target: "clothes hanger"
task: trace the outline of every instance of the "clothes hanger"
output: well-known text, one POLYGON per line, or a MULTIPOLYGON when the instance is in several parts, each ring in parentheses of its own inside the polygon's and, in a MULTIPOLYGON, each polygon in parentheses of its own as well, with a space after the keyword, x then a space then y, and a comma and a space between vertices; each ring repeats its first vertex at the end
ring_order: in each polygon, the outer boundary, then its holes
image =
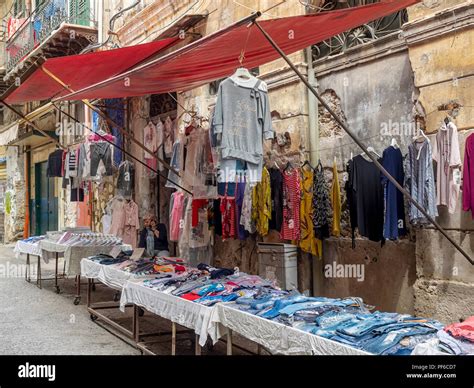
POLYGON ((306 167, 304 166, 309 166, 311 170, 315 171, 313 170, 316 170, 314 168, 308 160, 305 160, 301 167, 302 168, 306 167))
MULTIPOLYGON (((375 149, 371 146, 370 145, 367 149, 367 150, 369 153, 373 153, 374 154, 380 158, 382 157, 375 151, 375 149)), ((363 153, 361 153, 362 156, 367 155, 364 151, 363 153)))
POLYGON ((399 148, 398 142, 397 142, 396 138, 392 138, 391 142, 391 146, 397 149, 399 148))
POLYGON ((288 161, 284 169, 283 168, 283 172, 286 172, 290 167, 293 168, 293 167, 290 161, 288 161))

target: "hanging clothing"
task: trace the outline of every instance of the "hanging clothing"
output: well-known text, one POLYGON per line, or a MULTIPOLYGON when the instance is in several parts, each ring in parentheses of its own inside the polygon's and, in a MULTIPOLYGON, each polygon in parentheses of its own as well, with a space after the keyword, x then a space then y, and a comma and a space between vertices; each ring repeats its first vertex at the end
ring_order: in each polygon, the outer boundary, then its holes
POLYGON ((117 188, 119 195, 123 196, 128 197, 132 196, 135 185, 135 171, 134 164, 129 161, 123 161, 119 167, 119 172, 117 182, 117 188))
POLYGON ((329 195, 329 191, 322 165, 320 163, 314 172, 313 183, 313 219, 314 231, 317 238, 322 240, 329 237, 329 224, 331 209, 329 195))
POLYGON ((137 248, 137 232, 140 226, 139 227, 138 205, 133 201, 129 201, 124 204, 124 214, 123 237, 123 244, 130 244, 133 248, 137 248))
POLYGON ((67 152, 65 164, 65 172, 64 177, 68 179, 70 178, 77 177, 77 164, 78 160, 77 149, 72 149, 68 152, 67 152))
POLYGON ((301 196, 300 173, 295 169, 287 170, 283 172, 283 221, 280 236, 281 240, 289 240, 300 241, 300 202, 301 196))
MULTIPOLYGON (((148 151, 144 151, 144 160, 147 166, 152 169, 156 171, 158 167, 157 159, 154 155, 155 155, 159 147, 157 129, 155 125, 150 121, 147 125, 143 130, 143 143, 145 147, 153 153, 152 155, 148 151)), ((146 169, 147 176, 151 177, 155 177, 157 173, 155 173, 149 169, 146 169)))
POLYGON ((353 158, 352 186, 356 196, 357 214, 357 224, 359 232, 362 236, 367 237, 369 240, 378 242, 380 241, 384 242, 383 232, 384 218, 384 199, 380 173, 379 169, 375 166, 373 162, 366 160, 363 156, 359 155, 353 158))
POLYGON ((114 235, 122 239, 124 235, 125 215, 125 208, 124 210, 125 202, 123 199, 118 198, 114 198, 110 206, 112 217, 111 227, 110 230, 110 234, 114 235))
POLYGON ((263 139, 272 139, 274 135, 271 120, 271 112, 266 84, 254 77, 246 81, 229 78, 220 83, 213 120, 214 134, 220 134, 221 140, 221 155, 223 159, 238 159, 258 165, 263 161, 263 139))
POLYGON ((256 185, 255 197, 255 201, 253 205, 257 210, 255 222, 257 231, 260 236, 267 236, 269 229, 269 221, 271 218, 272 207, 271 200, 271 190, 270 175, 266 167, 263 167, 262 174, 262 181, 256 185))
MULTIPOLYGON (((425 210, 431 217, 437 217, 438 213, 436 205, 435 190, 435 186, 431 145, 427 139, 422 142, 414 142, 408 146, 408 154, 405 161, 405 185, 410 194, 425 210)), ((422 213, 410 202, 409 213, 410 222, 414 225, 423 225, 429 222, 422 213)))
POLYGON ((314 228, 312 216, 313 216, 313 171, 311 170, 302 169, 301 190, 300 223, 300 230, 301 234, 299 246, 303 251, 311 254, 320 257, 322 253, 322 241, 317 239, 314 232, 314 228))
MULTIPOLYGON (((386 239, 395 240, 402 236, 406 235, 404 200, 404 196, 386 176, 382 174, 381 177, 384 190, 384 203, 385 213, 384 230, 383 234, 386 239)), ((382 165, 396 180, 399 184, 403 186, 404 178, 403 161, 403 157, 400 149, 391 146, 384 150, 382 157, 382 165)))
POLYGON ((243 202, 246 184, 245 182, 238 182, 236 188, 235 200, 236 202, 236 225, 237 235, 240 240, 244 240, 248 237, 248 233, 245 229, 241 224, 241 219, 243 202))
POLYGON ((220 209, 222 217, 222 239, 224 240, 236 237, 236 229, 235 198, 225 196, 224 198, 221 198, 220 205, 220 209))
POLYGON ((113 175, 112 152, 112 147, 109 143, 105 142, 96 142, 90 144, 90 175, 93 177, 98 175, 98 168, 101 161, 105 167, 105 176, 109 176, 113 175))
POLYGON ((462 197, 464 211, 471 211, 472 218, 474 219, 474 134, 472 134, 466 139, 465 148, 464 162, 463 173, 463 199, 462 197))
POLYGON ((271 207, 272 211, 271 218, 269 224, 269 229, 280 231, 282 226, 283 220, 283 176, 280 170, 276 168, 272 168, 268 170, 270 174, 271 198, 271 207))
POLYGON ((183 219, 184 205, 184 200, 185 198, 183 192, 176 192, 171 195, 170 206, 170 215, 169 219, 170 231, 170 241, 179 241, 180 236, 182 228, 181 224, 183 219))
POLYGON ((355 249, 355 230, 357 227, 357 208, 356 197, 353 186, 353 160, 351 159, 347 162, 346 168, 347 176, 347 180, 345 184, 345 188, 347 200, 347 205, 349 209, 352 243, 352 248, 355 249))
MULTIPOLYGON (((106 112, 108 116, 115 123, 119 126, 123 128, 125 124, 125 117, 124 100, 121 98, 113 98, 111 99, 105 99, 104 103, 106 107, 106 112)), ((113 125, 111 127, 111 133, 113 136, 113 141, 116 146, 113 155, 113 163, 115 167, 119 166, 122 161, 123 156, 121 148, 123 148, 123 135, 119 128, 113 125)))
POLYGON ((240 223, 244 228, 247 231, 252 234, 256 232, 256 226, 253 215, 255 210, 256 215, 256 208, 254 211, 253 202, 254 195, 255 189, 255 185, 248 183, 245 187, 242 205, 242 209, 240 223))
POLYGON ((168 116, 167 116, 163 125, 163 132, 164 150, 165 156, 169 158, 172 154, 174 141, 175 141, 175 132, 174 134, 175 127, 173 124, 173 120, 168 116))
POLYGON ((214 229, 215 235, 222 236, 222 215, 220 209, 220 199, 215 199, 214 201, 213 199, 212 216, 212 225, 214 229))
POLYGON ((198 222, 196 226, 192 227, 189 239, 189 248, 203 248, 208 246, 210 242, 210 233, 209 229, 208 222, 207 208, 199 208, 198 213, 198 222))
POLYGON ((339 179, 337 168, 337 164, 334 160, 333 167, 333 177, 331 191, 331 203, 333 212, 332 225, 332 235, 338 237, 340 236, 341 228, 340 222, 341 216, 341 197, 339 179))
MULTIPOLYGON (((180 138, 173 144, 172 158, 171 156, 170 166, 179 173, 182 171, 184 164, 184 141, 180 138)), ((166 188, 170 188, 179 189, 176 185, 181 183, 181 179, 179 175, 170 169, 168 173, 168 179, 165 185, 166 188)))
POLYGON ((57 149, 48 156, 47 169, 47 176, 50 177, 62 177, 64 176, 63 171, 63 157, 64 151, 61 149, 57 149))
POLYGON ((459 148, 458 130, 454 123, 445 124, 444 121, 436 136, 433 147, 433 158, 437 163, 436 179, 437 197, 437 205, 442 206, 447 206, 450 214, 454 214, 459 196, 460 188, 459 184, 454 182, 454 170, 461 166, 460 146, 459 148))

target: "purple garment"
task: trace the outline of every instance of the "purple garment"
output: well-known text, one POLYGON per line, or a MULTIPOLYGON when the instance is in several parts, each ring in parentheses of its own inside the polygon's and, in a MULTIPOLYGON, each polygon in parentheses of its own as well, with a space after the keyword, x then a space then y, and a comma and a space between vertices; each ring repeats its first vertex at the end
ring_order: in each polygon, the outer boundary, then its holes
POLYGON ((240 224, 244 195, 246 182, 238 182, 236 188, 235 200, 236 204, 236 219, 238 235, 239 240, 245 240, 248 236, 249 235, 244 226, 240 224))

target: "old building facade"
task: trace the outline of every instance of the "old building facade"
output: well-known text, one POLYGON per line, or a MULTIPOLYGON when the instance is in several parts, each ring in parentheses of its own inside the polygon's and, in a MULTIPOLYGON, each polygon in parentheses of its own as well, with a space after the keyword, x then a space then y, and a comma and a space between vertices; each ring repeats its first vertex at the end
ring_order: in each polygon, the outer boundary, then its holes
MULTIPOLYGON (((291 55, 291 59, 359 138, 381 153, 395 135, 404 154, 418 122, 429 133, 435 133, 444 117, 449 114, 460 130, 461 154, 464 154, 464 141, 474 128, 474 52, 470 48, 474 42, 474 5, 471 1, 427 0, 386 21, 351 31, 340 38, 291 55), (447 111, 443 106, 455 107, 447 111)), ((322 259, 299 252, 298 260, 298 278, 300 291, 336 297, 356 295, 380 309, 420 314, 451 322, 471 314, 474 295, 474 268, 434 229, 410 230, 409 237, 396 242, 389 241, 383 246, 357 237, 355 250, 351 246, 348 215, 345 209, 342 220, 342 236, 325 240, 322 259), (324 266, 334 263, 361 264, 365 269, 365 281, 324 277, 324 266)), ((269 0, 215 1, 128 0, 78 1, 68 0, 63 22, 41 35, 44 42, 37 55, 51 56, 76 54, 92 44, 101 50, 150 42, 182 29, 188 32, 180 45, 210 34, 258 10, 266 10, 264 18, 289 16, 321 11, 324 1, 286 1, 273 8, 278 2, 269 0), (69 27, 78 31, 80 44, 73 50, 65 42, 69 27)), ((69 202, 69 194, 58 179, 45 179, 45 161, 56 145, 4 108, 1 136, 9 140, 6 144, 5 242, 65 226, 88 225, 99 231, 103 207, 114 194, 113 180, 94 187, 87 202, 80 205, 69 202)), ((280 147, 276 142, 266 145, 265 158, 268 166, 285 165, 288 160, 298 164, 309 158, 315 165, 319 159, 327 171, 328 180, 332 180, 332 164, 335 159, 343 188, 347 160, 361 151, 310 94, 304 85, 281 59, 258 68, 259 77, 268 84, 273 123, 277 134, 287 134, 292 141, 280 147)), ((156 96, 132 97, 123 100, 125 130, 136 139, 143 139, 143 129, 151 117, 179 117, 179 125, 184 125, 187 110, 207 118, 216 100, 216 83, 188 91, 156 96)), ((140 217, 155 213, 164 224, 168 222, 170 190, 164 187, 165 179, 147 176, 144 166, 136 165, 135 200, 140 206, 140 217)), ((255 274, 258 267, 257 238, 222 242, 216 237, 213 254, 215 265, 236 267, 255 274)), ((52 107, 39 102, 19 107, 38 127, 55 135, 65 147, 75 143, 86 133, 70 134, 56 124, 71 122, 52 107)), ((469 238, 474 224, 458 203, 457 214, 440 213, 439 221, 472 256, 473 246, 469 238)), ((4 89, 25 75, 26 62, 33 63, 35 58, 22 59, 9 50, 27 24, 15 33, 4 36, 5 53, 3 73, 4 89)), ((40 2, 30 1, 7 1, 2 12, 15 20, 31 15, 43 15, 51 0, 40 2)), ((79 102, 62 104, 79 121, 93 125, 92 113, 79 102)), ((124 146, 133 154, 143 158, 143 150, 124 136, 124 146)), ((264 241, 279 241, 278 232, 271 232, 264 241)), ((346 206, 343 192, 343 211, 346 206)))

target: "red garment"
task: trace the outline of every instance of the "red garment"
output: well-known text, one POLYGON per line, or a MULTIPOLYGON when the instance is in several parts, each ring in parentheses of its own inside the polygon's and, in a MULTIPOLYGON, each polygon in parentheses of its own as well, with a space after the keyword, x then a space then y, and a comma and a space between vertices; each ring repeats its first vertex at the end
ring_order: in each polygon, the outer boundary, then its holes
POLYGON ((186 271, 186 267, 181 265, 173 264, 173 266, 175 270, 175 272, 182 272, 186 271))
POLYGON ((94 142, 103 141, 103 139, 107 140, 111 142, 115 142, 115 137, 112 135, 108 133, 104 134, 102 137, 95 133, 92 134, 88 136, 88 140, 91 142, 94 142))
POLYGON ((283 175, 283 221, 280 236, 282 240, 300 240, 300 214, 301 194, 300 175, 297 169, 292 169, 284 172, 283 175))
POLYGON ((182 295, 181 296, 181 297, 187 300, 192 301, 196 300, 202 297, 198 295, 193 293, 187 293, 182 295))
POLYGON ((205 199, 194 199, 192 202, 192 227, 194 228, 198 226, 199 222, 199 209, 205 206, 207 206, 209 200, 205 199))
POLYGON ((467 340, 474 343, 474 315, 465 320, 461 323, 456 323, 448 326, 443 329, 450 334, 454 338, 467 340))
POLYGON ((66 163, 67 153, 65 150, 62 155, 62 165, 61 170, 62 168, 62 176, 63 178, 66 174, 66 163))
POLYGON ((236 213, 235 198, 230 198, 226 197, 222 198, 220 203, 220 207, 222 218, 222 239, 236 238, 236 213))

